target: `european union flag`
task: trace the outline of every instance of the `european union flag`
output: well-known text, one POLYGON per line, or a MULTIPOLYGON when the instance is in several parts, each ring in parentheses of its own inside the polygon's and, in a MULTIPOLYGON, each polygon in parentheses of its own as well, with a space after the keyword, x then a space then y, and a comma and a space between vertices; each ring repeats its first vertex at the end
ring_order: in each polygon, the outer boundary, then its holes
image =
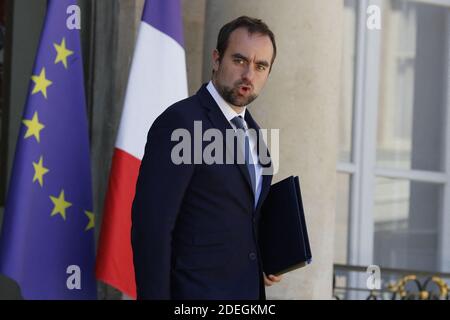
POLYGON ((49 0, 43 29, 36 58, 18 140, 12 174, 8 192, 0 244, 0 271, 18 282, 25 299, 96 299, 96 284, 94 276, 94 223, 87 120, 79 29, 69 30, 66 24, 68 6, 76 4, 76 0, 49 0))

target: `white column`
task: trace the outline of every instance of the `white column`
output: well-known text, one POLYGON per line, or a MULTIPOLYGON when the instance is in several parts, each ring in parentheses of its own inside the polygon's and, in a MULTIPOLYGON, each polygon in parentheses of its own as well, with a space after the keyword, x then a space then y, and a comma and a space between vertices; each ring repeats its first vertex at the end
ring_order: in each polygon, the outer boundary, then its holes
POLYGON ((268 82, 262 94, 252 105, 250 110, 262 128, 280 128, 280 170, 274 178, 274 182, 291 175, 299 175, 313 257, 313 263, 305 268, 286 274, 281 283, 267 289, 268 299, 330 299, 332 292, 332 275, 336 180, 337 116, 339 102, 343 4, 341 0, 294 1, 290 0, 271 1, 251 0, 243 1, 231 0, 227 1, 211 0, 207 2, 206 12, 203 75, 205 81, 209 79, 211 74, 211 53, 216 44, 218 31, 223 24, 241 15, 247 15, 263 19, 275 33, 278 49, 278 54, 268 82))

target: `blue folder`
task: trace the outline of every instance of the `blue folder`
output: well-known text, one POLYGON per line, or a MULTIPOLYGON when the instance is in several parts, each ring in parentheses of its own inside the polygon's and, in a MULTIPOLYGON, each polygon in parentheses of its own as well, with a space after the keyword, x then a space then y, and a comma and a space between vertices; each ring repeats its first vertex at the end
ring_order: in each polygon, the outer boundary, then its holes
POLYGON ((302 200, 299 181, 298 177, 291 176, 272 185, 262 208, 259 236, 260 251, 265 274, 279 275, 302 267, 311 263, 312 258, 302 200))

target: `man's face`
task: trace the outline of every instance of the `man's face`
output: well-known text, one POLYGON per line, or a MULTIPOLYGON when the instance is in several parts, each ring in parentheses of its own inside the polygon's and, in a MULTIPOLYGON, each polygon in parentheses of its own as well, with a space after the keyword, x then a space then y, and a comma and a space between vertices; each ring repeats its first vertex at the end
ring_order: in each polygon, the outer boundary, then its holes
POLYGON ((219 53, 215 49, 213 53, 213 67, 214 71, 213 80, 215 86, 224 99, 226 101, 233 106, 240 107, 246 106, 253 101, 257 97, 264 86, 268 77, 273 53, 273 46, 269 37, 258 33, 249 34, 246 28, 238 28, 231 33, 228 42, 228 46, 224 53, 221 61, 219 61, 219 53))

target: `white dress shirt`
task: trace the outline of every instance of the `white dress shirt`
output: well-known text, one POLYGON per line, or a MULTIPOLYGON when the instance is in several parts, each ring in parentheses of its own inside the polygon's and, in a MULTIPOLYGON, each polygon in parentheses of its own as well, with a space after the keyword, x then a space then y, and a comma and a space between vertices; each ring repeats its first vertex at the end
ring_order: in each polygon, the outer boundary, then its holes
MULTIPOLYGON (((244 124, 247 130, 248 128, 245 118, 246 106, 244 106, 242 112, 240 113, 235 112, 227 102, 223 98, 218 92, 215 87, 211 80, 206 87, 209 92, 212 96, 227 120, 229 122, 233 129, 237 130, 236 129, 235 125, 230 121, 237 116, 241 116, 244 120, 244 124)), ((262 167, 257 160, 252 162, 255 163, 255 171, 256 187, 255 202, 254 206, 256 207, 261 191, 262 185, 262 167)), ((254 135, 249 135, 249 143, 251 151, 251 156, 253 160, 258 159, 257 150, 257 142, 254 135)))

